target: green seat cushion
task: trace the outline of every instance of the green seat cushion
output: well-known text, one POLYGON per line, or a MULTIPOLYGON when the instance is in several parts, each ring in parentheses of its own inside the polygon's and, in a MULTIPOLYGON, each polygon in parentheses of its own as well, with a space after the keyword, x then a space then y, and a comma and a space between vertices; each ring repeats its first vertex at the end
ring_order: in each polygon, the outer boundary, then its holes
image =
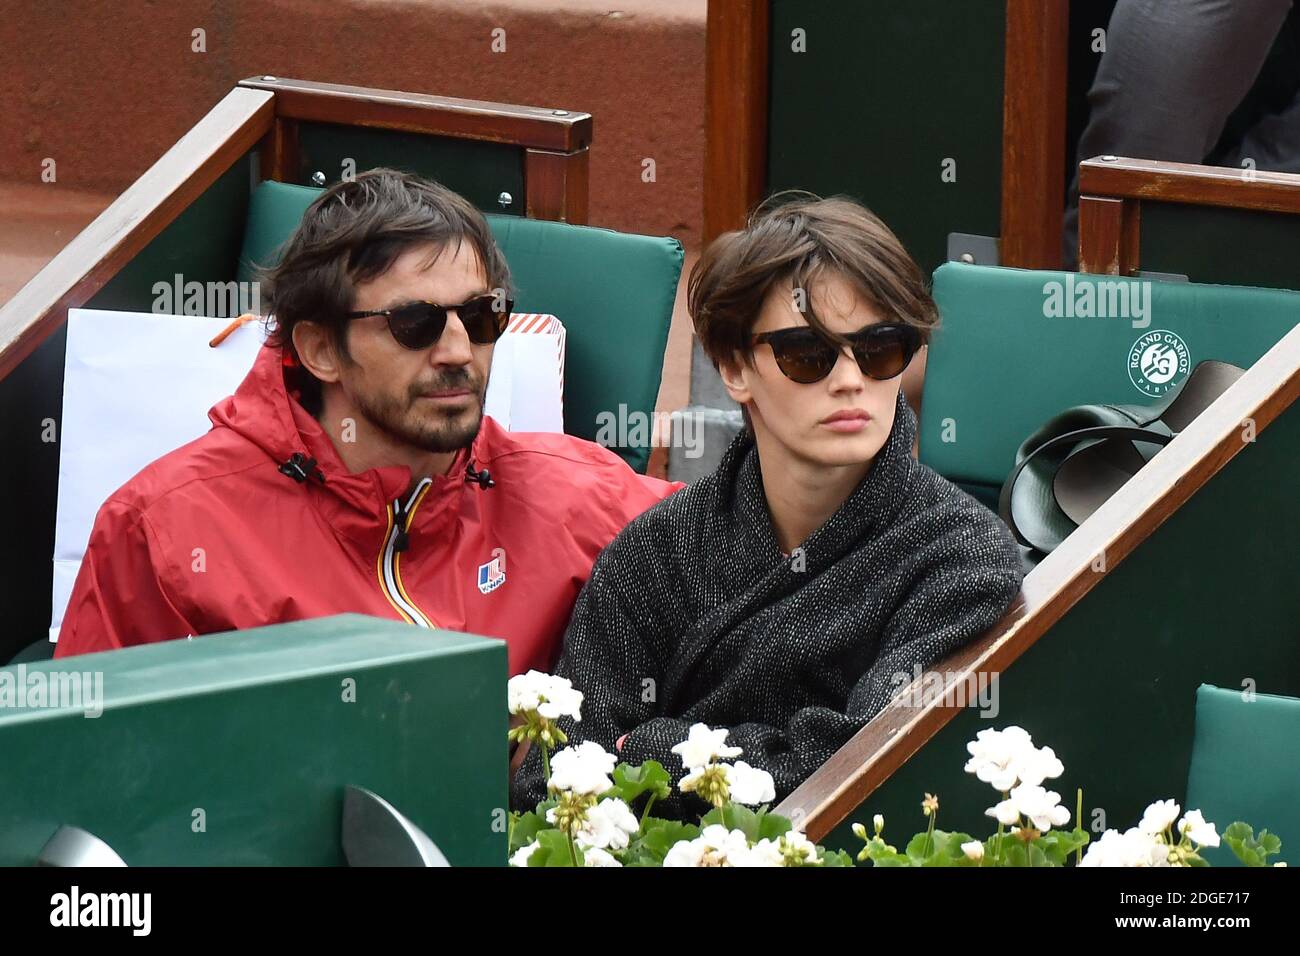
POLYGON ((1050 417, 1072 406, 1091 403, 1147 404, 1157 402, 1161 390, 1177 385, 1198 361, 1213 358, 1248 368, 1300 321, 1300 293, 1268 289, 1156 281, 946 263, 934 273, 934 295, 942 317, 929 350, 921 418, 920 459, 947 477, 986 495, 996 491, 1012 467, 1018 446, 1050 417), (1130 355, 1159 334, 1179 364, 1175 376, 1165 383, 1148 380, 1130 366, 1130 355), (1101 301, 1112 316, 1129 299, 1127 317, 1082 317, 1089 296, 1097 313, 1101 301))
MULTIPOLYGON (((566 326, 565 431, 594 441, 603 413, 619 417, 621 405, 627 414, 653 415, 659 388, 665 346, 683 260, 682 246, 674 239, 622 233, 606 229, 500 215, 486 216, 509 265, 516 290, 516 312, 554 313, 566 326)), ((241 282, 252 278, 254 264, 270 265, 320 189, 266 181, 254 190, 239 268, 241 282)), ((646 470, 649 447, 614 448, 638 471, 646 470)))
MULTIPOLYGON (((1300 759, 1296 759, 1300 738, 1300 699, 1257 693, 1246 699, 1240 690, 1224 689, 1203 684, 1197 690, 1194 740, 1188 778, 1186 808, 1201 810, 1206 820, 1213 822, 1220 833, 1232 822, 1240 820, 1252 825, 1257 836, 1262 828, 1278 835, 1282 840, 1281 854, 1270 858, 1270 862, 1285 861, 1291 866, 1300 865, 1300 759)), ((1205 853, 1213 865, 1234 865, 1238 860, 1225 845, 1205 853)))

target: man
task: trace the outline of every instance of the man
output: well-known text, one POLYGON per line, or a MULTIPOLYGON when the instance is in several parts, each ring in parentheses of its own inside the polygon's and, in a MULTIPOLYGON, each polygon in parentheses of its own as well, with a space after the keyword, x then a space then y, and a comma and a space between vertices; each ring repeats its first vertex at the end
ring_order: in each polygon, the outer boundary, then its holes
POLYGON ((210 409, 211 431, 147 467, 107 500, 96 519, 61 630, 56 657, 352 611, 507 639, 510 673, 549 668, 572 607, 598 553, 629 520, 679 486, 638 475, 612 452, 578 438, 551 434, 509 434, 482 412, 493 349, 511 310, 509 271, 480 212, 440 184, 379 168, 332 187, 311 204, 279 263, 264 276, 275 328, 237 392, 210 409))

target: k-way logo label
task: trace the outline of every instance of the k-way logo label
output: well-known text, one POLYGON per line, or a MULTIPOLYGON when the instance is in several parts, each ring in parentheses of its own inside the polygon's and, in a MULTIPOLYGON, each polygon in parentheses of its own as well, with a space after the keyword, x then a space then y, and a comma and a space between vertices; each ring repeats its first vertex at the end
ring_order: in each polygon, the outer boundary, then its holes
POLYGON ((1128 357, 1128 370, 1131 381, 1138 390, 1151 397, 1161 397, 1179 384, 1186 376, 1190 367, 1190 354, 1187 346, 1177 334, 1166 330, 1152 330, 1139 338, 1131 347, 1128 357))
POLYGON ((477 586, 481 593, 488 594, 504 584, 506 579, 506 560, 504 548, 497 548, 492 551, 493 556, 490 561, 479 566, 478 571, 477 586))

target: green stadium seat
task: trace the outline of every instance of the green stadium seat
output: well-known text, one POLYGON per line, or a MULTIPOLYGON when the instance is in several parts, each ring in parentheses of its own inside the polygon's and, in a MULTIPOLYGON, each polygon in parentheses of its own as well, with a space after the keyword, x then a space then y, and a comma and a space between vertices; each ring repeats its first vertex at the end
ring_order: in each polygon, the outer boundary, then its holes
MULTIPOLYGON (((1300 865, 1300 760, 1296 759, 1300 738, 1300 699, 1266 694, 1245 695, 1242 691, 1203 685, 1197 689, 1194 739, 1187 785, 1186 808, 1200 809, 1206 820, 1215 823, 1220 833, 1233 821, 1244 821, 1254 828, 1257 837, 1261 828, 1278 835, 1282 840, 1281 852, 1269 862, 1283 861, 1292 866, 1300 865)), ((1204 853, 1213 865, 1241 865, 1225 844, 1204 853)))
POLYGON ((935 272, 933 290, 942 318, 929 349, 920 430, 920 459, 992 507, 1020 444, 1049 418, 1074 405, 1103 403, 1148 404, 1158 399, 1137 387, 1130 376, 1129 357, 1136 343, 1154 332, 1170 332, 1186 345, 1189 369, 1202 359, 1217 359, 1247 368, 1300 321, 1300 293, 1268 289, 1169 282, 946 263, 935 272), (1095 317, 1049 315, 1057 301, 1079 303, 1087 289, 1113 313, 1113 303, 1140 295, 1147 309, 1143 318, 1095 317))

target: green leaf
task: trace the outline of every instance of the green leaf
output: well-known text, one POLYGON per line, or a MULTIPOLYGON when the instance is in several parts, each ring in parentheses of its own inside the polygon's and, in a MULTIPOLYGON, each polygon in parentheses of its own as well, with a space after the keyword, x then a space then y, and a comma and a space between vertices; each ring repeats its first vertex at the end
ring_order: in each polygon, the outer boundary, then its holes
POLYGON ((541 830, 536 836, 540 846, 529 858, 529 867, 573 867, 567 836, 559 829, 541 830))
POLYGON ((701 828, 715 824, 721 824, 729 830, 741 830, 752 844, 759 839, 759 818, 757 813, 749 808, 739 804, 729 803, 720 808, 711 809, 701 820, 701 828))
POLYGON ((826 867, 852 867, 855 865, 852 857, 846 852, 842 850, 829 851, 825 851, 819 846, 819 856, 823 862, 822 865, 826 867))
POLYGON ((634 766, 624 763, 617 764, 613 774, 614 788, 607 794, 622 799, 630 806, 637 799, 647 793, 653 794, 656 800, 665 798, 671 793, 671 777, 661 764, 653 760, 649 760, 640 765, 634 766))
POLYGON ((1004 838, 1003 851, 1003 866, 1010 867, 1027 867, 1029 863, 1028 853, 1024 843, 1014 837, 1004 838))
POLYGON ((650 817, 644 821, 640 835, 634 838, 628 849, 631 859, 636 859, 635 865, 661 865, 664 858, 673 845, 679 842, 692 840, 699 836, 700 827, 690 824, 650 817))
POLYGON ((1259 867, 1268 865, 1267 857, 1280 851, 1281 841, 1276 835, 1268 833, 1266 829, 1260 831, 1259 838, 1255 838, 1253 828, 1244 822, 1238 821, 1228 826, 1222 834, 1222 839, 1244 865, 1259 867))
POLYGON ((781 815, 768 812, 765 808, 758 813, 758 840, 765 839, 775 840, 792 829, 792 824, 789 819, 781 815))
POLYGON ((539 831, 548 828, 549 824, 538 814, 532 811, 517 816, 510 831, 509 853, 513 855, 516 851, 532 842, 539 831))
POLYGON ((1259 833, 1258 842, 1265 855, 1271 855, 1279 853, 1281 848, 1281 843, 1280 838, 1264 829, 1259 833))

